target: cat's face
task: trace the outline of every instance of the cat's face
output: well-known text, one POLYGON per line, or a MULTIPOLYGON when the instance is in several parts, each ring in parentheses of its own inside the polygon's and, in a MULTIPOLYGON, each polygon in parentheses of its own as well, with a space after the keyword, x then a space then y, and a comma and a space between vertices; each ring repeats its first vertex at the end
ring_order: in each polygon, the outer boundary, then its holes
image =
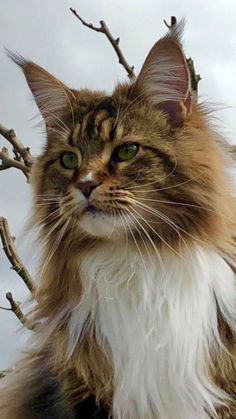
POLYGON ((162 193, 157 191, 174 182, 173 175, 176 168, 176 159, 173 147, 165 147, 166 141, 171 134, 171 129, 162 114, 151 109, 135 99, 127 100, 127 95, 122 98, 120 90, 114 93, 113 98, 86 93, 86 105, 81 113, 82 106, 79 92, 77 102, 80 112, 74 113, 74 121, 64 118, 62 126, 62 121, 58 121, 57 128, 49 129, 48 134, 49 143, 43 156, 38 159, 42 170, 42 176, 37 181, 39 198, 38 202, 47 202, 53 212, 59 208, 58 214, 66 222, 71 218, 71 225, 77 225, 81 230, 94 236, 115 239, 121 237, 127 233, 136 235, 145 219, 145 228, 163 224, 163 220, 158 219, 154 211, 155 205, 150 206, 149 199, 163 199, 162 193))
POLYGON ((47 142, 44 153, 38 158, 33 170, 32 180, 35 193, 35 206, 38 220, 51 235, 61 229, 61 236, 67 232, 74 237, 82 235, 110 240, 117 240, 126 236, 135 241, 152 243, 158 241, 169 245, 179 241, 184 241, 184 236, 207 236, 217 199, 217 191, 219 180, 217 173, 218 156, 200 111, 194 108, 192 113, 189 72, 180 45, 176 39, 164 38, 153 46, 136 81, 131 85, 119 85, 110 97, 101 92, 92 92, 88 90, 75 91, 68 88, 44 70, 34 64, 18 59, 40 110, 46 122, 47 142))

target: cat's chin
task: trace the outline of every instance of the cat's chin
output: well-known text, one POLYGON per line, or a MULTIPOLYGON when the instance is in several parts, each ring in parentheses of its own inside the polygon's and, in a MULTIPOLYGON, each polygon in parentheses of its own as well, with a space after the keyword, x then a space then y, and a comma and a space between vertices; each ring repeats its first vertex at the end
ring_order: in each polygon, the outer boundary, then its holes
POLYGON ((79 225, 82 230, 88 234, 94 237, 98 237, 112 240, 116 240, 122 237, 125 233, 124 226, 119 216, 111 215, 101 211, 85 211, 79 220, 79 225))

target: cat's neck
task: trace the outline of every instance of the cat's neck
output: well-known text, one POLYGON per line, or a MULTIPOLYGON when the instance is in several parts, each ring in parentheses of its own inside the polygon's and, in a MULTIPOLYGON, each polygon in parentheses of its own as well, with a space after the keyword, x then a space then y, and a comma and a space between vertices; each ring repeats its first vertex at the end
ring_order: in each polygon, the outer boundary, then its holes
POLYGON ((78 306, 74 307, 69 325, 70 333, 70 350, 74 349, 82 337, 82 332, 88 318, 95 329, 97 340, 113 363, 115 388, 114 393, 114 410, 116 418, 156 418, 157 414, 162 419, 177 417, 184 419, 202 419, 206 417, 206 408, 210 409, 213 402, 220 399, 222 393, 210 382, 207 370, 211 361, 210 351, 216 346, 215 340, 219 342, 217 317, 219 308, 228 321, 235 328, 235 321, 233 308, 235 303, 235 285, 233 273, 224 260, 215 251, 194 246, 185 250, 181 257, 164 248, 159 252, 150 251, 150 257, 142 255, 136 250, 109 244, 101 246, 86 256, 80 266, 80 275, 83 285, 84 293, 78 306))

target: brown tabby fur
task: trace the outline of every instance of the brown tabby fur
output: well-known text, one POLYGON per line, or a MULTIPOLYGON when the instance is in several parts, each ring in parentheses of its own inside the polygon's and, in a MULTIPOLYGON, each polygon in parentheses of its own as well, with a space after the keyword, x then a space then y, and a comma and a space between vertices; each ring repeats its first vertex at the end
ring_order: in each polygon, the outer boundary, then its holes
MULTIPOLYGON (((235 201, 231 193, 225 170, 229 162, 217 143, 206 114, 200 106, 193 103, 190 110, 188 94, 178 102, 182 114, 172 120, 172 113, 165 112, 166 107, 152 106, 140 89, 139 83, 118 85, 109 98, 105 93, 86 90, 71 90, 60 84, 65 89, 70 106, 55 107, 55 117, 44 107, 37 96, 37 87, 31 80, 35 72, 50 85, 55 85, 55 79, 34 64, 18 59, 38 105, 46 121, 47 143, 43 152, 34 164, 31 177, 34 194, 34 205, 31 226, 41 226, 40 234, 45 246, 41 264, 41 276, 36 294, 37 304, 34 314, 35 321, 43 322, 36 329, 37 349, 32 349, 20 363, 2 391, 0 398, 0 419, 72 418, 76 417, 74 409, 81 400, 94 396, 98 406, 102 406, 109 412, 112 406, 113 380, 112 365, 100 348, 92 331, 86 331, 81 342, 70 357, 66 357, 68 342, 68 316, 62 316, 56 328, 50 333, 50 327, 56 317, 68 303, 75 304, 80 300, 83 289, 78 277, 78 263, 87 252, 100 245, 104 239, 88 236, 76 225, 80 215, 75 204, 72 191, 78 181, 89 172, 95 172, 97 188, 91 203, 97 208, 109 213, 117 213, 134 208, 147 218, 149 225, 145 227, 156 246, 161 246, 161 238, 179 254, 186 240, 189 244, 196 242, 217 250, 228 259, 234 254, 235 220, 235 201), (140 150, 132 160, 116 165, 110 158, 116 147, 127 141, 131 141, 140 144, 140 150), (79 170, 66 170, 60 164, 58 158, 61 153, 67 151, 79 153, 78 146, 82 152, 83 159, 79 170), (158 209, 173 221, 182 237, 168 224, 143 208, 135 207, 134 199, 147 203, 149 208, 158 209), (51 258, 47 258, 62 227, 66 226, 62 237, 51 258), (48 407, 45 407, 45 394, 49 394, 48 407), (50 400, 50 386, 54 386, 55 390, 50 400), (60 207, 60 213, 54 213, 60 207), (154 231, 158 230, 158 238, 154 231)), ((217 349, 212 354, 212 365, 208 368, 213 380, 233 397, 232 402, 218 410, 218 419, 236 419, 236 360, 236 337, 219 312, 219 331, 228 351, 217 349)), ((145 237, 134 229, 133 234, 140 248, 144 248, 145 237)), ((172 34, 166 39, 178 45, 178 39, 172 34)), ((136 245, 128 233, 130 243, 136 245)))

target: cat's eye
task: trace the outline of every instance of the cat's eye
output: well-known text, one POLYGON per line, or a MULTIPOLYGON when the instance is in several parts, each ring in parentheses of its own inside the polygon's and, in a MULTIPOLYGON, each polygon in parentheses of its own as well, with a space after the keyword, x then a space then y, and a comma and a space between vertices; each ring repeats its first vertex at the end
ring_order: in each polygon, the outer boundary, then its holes
POLYGON ((67 169, 76 169, 80 164, 79 157, 76 153, 72 152, 65 152, 61 154, 60 158, 60 162, 62 166, 63 167, 67 169))
POLYGON ((122 162, 130 160, 136 155, 139 149, 139 145, 135 143, 126 143, 124 144, 119 146, 115 149, 113 153, 112 158, 115 162, 122 162))

